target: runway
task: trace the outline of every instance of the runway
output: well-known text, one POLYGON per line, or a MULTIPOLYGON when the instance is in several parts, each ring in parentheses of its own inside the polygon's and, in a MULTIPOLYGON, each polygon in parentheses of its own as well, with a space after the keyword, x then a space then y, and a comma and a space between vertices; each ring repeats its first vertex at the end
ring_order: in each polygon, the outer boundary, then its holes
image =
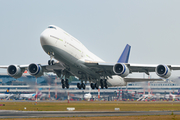
POLYGON ((115 111, 111 112, 105 111, 24 111, 6 110, 0 110, 0 118, 32 118, 49 117, 85 117, 102 116, 132 116, 149 115, 171 115, 173 113, 175 115, 180 115, 180 111, 115 111))

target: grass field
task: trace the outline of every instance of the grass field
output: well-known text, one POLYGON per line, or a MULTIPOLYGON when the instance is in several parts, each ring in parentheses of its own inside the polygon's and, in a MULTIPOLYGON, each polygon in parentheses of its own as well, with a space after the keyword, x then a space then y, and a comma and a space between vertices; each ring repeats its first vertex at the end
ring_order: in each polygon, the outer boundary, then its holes
MULTIPOLYGON (((75 111, 114 111, 114 108, 120 108, 120 111, 152 111, 165 110, 163 111, 170 110, 174 110, 172 111, 180 110, 180 103, 178 102, 118 102, 120 101, 108 102, 102 101, 96 102, 98 101, 90 102, 85 101, 73 102, 68 103, 66 102, 38 102, 35 106, 35 102, 31 102, 21 101, 16 102, 10 101, 12 102, 0 102, 0 104, 5 104, 5 106, 0 106, 0 110, 14 110, 33 111, 67 111, 67 107, 75 107, 75 111), (26 109, 23 108, 27 107, 26 108, 26 109)), ((15 118, 9 119, 11 118, 5 119, 0 119, 3 120, 77 120, 89 120, 93 119, 98 120, 111 120, 118 119, 122 120, 126 119, 131 120, 162 120, 160 119, 167 120, 171 120, 169 119, 175 120, 180 119, 180 115, 175 115, 171 114, 173 115, 160 115, 140 116, 118 116, 92 117, 71 117, 51 118, 15 118)))
POLYGON ((66 103, 68 102, 40 102, 35 105, 35 102, 27 102, 23 101, 21 102, 0 102, 0 104, 5 104, 5 106, 0 106, 0 110, 14 110, 33 111, 67 111, 67 107, 74 107, 75 109, 75 111, 114 111, 115 108, 120 108, 120 111, 147 111, 164 110, 164 111, 168 110, 172 110, 177 111, 175 110, 180 110, 180 103, 178 102, 121 102, 117 101, 111 102, 107 102, 103 101, 99 102, 93 101, 95 102, 88 102, 84 101, 74 102, 66 103), (25 108, 27 109, 24 109, 25 108))
POLYGON ((156 116, 151 115, 153 116, 116 116, 112 117, 114 116, 110 117, 70 117, 62 118, 64 117, 60 118, 17 118, 9 119, 11 118, 7 119, 0 119, 3 120, 178 120, 180 119, 180 115, 154 115, 156 116))

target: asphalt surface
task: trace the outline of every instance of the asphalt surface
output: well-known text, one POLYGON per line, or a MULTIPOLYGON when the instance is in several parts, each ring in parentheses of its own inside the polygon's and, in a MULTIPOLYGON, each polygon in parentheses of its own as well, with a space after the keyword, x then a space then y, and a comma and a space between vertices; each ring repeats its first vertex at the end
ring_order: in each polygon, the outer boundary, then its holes
POLYGON ((49 117, 86 117, 103 116, 131 116, 148 115, 171 115, 173 113, 175 115, 180 115, 180 111, 116 111, 112 112, 104 111, 24 111, 6 110, 0 110, 0 118, 32 118, 49 117))

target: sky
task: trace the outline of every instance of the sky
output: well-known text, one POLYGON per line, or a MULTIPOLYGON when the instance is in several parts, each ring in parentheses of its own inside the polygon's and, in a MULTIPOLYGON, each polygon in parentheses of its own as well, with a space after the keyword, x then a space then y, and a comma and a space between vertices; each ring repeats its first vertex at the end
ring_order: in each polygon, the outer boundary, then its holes
MULTIPOLYGON (((153 0, 149 1, 141 0, 50 0, 35 0, 27 1, 21 0, 11 1, 7 0, 5 1, 0 1, 0 48, 1 54, 0 65, 39 63, 47 64, 49 57, 43 50, 40 43, 40 34, 50 25, 55 25, 61 28, 79 40, 93 53, 108 63, 116 63, 126 44, 131 45, 131 51, 129 61, 129 63, 152 64, 167 64, 180 65, 180 57, 179 53, 180 49, 180 17, 179 13, 180 9, 180 1, 176 0, 153 0)), ((175 74, 180 74, 180 70, 179 72, 175 74)))

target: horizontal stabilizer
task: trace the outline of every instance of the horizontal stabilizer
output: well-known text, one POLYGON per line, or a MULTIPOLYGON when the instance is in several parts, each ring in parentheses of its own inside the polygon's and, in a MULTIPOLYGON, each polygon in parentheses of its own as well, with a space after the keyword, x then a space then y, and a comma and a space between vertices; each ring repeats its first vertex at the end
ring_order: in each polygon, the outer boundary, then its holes
POLYGON ((142 78, 124 78, 124 81, 127 82, 137 82, 150 81, 165 81, 162 79, 156 79, 142 78))
POLYGON ((127 44, 125 48, 117 62, 118 63, 128 63, 129 57, 131 46, 127 44))

